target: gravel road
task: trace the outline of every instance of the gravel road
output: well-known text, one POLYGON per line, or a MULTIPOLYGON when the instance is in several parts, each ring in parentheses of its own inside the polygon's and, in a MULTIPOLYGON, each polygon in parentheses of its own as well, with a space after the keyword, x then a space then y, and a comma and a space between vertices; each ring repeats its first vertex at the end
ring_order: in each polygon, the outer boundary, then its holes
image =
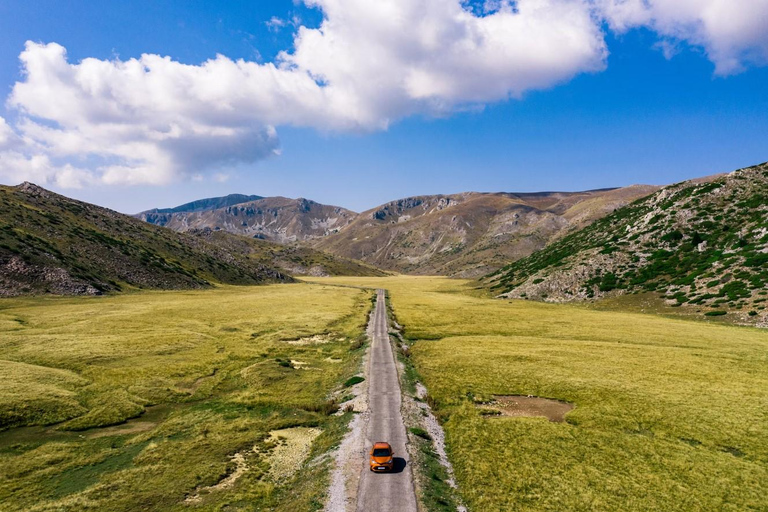
POLYGON ((395 453, 395 470, 391 473, 374 473, 369 470, 367 456, 364 461, 358 491, 356 511, 379 511, 417 512, 417 507, 411 469, 408 463, 408 454, 406 448, 406 433, 401 411, 401 393, 395 361, 388 335, 388 329, 384 290, 378 290, 376 307, 373 317, 374 324, 372 345, 368 369, 369 389, 369 406, 370 416, 367 428, 365 442, 366 454, 374 442, 383 441, 391 444, 395 453))

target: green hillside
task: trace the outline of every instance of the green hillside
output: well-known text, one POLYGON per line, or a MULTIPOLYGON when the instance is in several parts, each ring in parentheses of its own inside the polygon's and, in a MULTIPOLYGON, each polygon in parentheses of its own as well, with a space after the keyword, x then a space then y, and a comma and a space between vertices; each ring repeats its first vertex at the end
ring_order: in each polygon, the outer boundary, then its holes
POLYGON ((511 297, 556 301, 582 300, 632 292, 658 292, 672 306, 692 307, 709 316, 719 316, 734 312, 734 316, 760 324, 768 322, 765 307, 768 295, 768 164, 762 164, 711 179, 685 182, 666 187, 653 195, 637 201, 525 258, 508 265, 485 279, 495 294, 511 297))
POLYGON ((270 265, 193 236, 177 233, 104 208, 66 198, 29 183, 14 187, 0 187, 0 297, 34 293, 48 293, 68 295, 93 294, 135 288, 160 289, 180 289, 208 287, 211 283, 252 284, 292 280, 289 276, 270 265))

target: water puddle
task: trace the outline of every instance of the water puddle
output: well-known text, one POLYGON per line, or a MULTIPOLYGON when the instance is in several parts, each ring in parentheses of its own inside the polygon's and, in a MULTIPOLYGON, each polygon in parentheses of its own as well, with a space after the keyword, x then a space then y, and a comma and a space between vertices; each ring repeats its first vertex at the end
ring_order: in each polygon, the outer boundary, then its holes
POLYGON ((484 415, 491 416, 524 417, 543 417, 552 422, 563 422, 566 414, 574 409, 574 405, 567 402, 539 397, 518 395, 501 395, 494 396, 492 401, 478 406, 484 415))

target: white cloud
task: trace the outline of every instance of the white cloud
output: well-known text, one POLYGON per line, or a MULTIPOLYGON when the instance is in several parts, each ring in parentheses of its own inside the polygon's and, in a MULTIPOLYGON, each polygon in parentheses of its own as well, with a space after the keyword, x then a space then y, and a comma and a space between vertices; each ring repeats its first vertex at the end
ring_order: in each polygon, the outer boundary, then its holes
POLYGON ((79 188, 95 181, 92 171, 78 168, 70 164, 56 164, 39 148, 35 148, 30 142, 25 140, 16 133, 3 117, 0 117, 0 178, 3 182, 14 183, 25 181, 32 181, 43 184, 54 184, 64 188, 79 188))
POLYGON ((265 24, 269 30, 275 32, 279 32, 283 28, 288 25, 288 22, 280 18, 274 16, 269 20, 265 24))
POLYGON ((45 154, 38 154, 30 156, 18 151, 10 150, 8 151, 0 151, 0 177, 10 183, 19 183, 23 181, 29 181, 40 184, 52 184, 64 188, 81 188, 96 181, 92 171, 78 168, 69 164, 59 165, 54 164, 45 154))
POLYGON ((299 27, 292 52, 283 52, 276 63, 259 64, 220 56, 196 66, 180 64, 168 57, 148 55, 126 61, 86 59, 79 63, 68 63, 65 49, 57 44, 28 43, 20 57, 26 77, 15 85, 7 103, 20 111, 19 132, 45 155, 70 162, 86 158, 101 182, 112 184, 163 183, 244 163, 257 161, 279 152, 275 125, 307 126, 323 130, 378 130, 405 116, 421 113, 442 115, 466 106, 518 97, 527 90, 549 87, 582 72, 602 70, 606 52, 601 32, 585 2, 568 0, 519 0, 514 8, 509 2, 496 2, 494 12, 478 17, 463 8, 459 0, 391 1, 307 0, 309 4, 321 8, 325 19, 318 29, 299 27))
POLYGON ((294 53, 282 55, 284 61, 331 85, 331 99, 341 104, 364 125, 383 127, 402 117, 416 113, 445 113, 467 104, 493 102, 519 96, 528 90, 548 87, 571 78, 578 73, 603 70, 606 53, 603 35, 585 2, 569 0, 519 0, 514 7, 510 2, 499 2, 495 12, 481 17, 472 14, 457 0, 425 0, 418 2, 407 0, 364 2, 357 0, 307 0, 308 4, 320 7, 326 18, 318 29, 299 28, 294 53))
POLYGON ((597 0, 598 7, 613 28, 620 31, 639 26, 647 26, 663 37, 672 40, 671 46, 661 46, 666 49, 673 48, 675 42, 682 41, 704 48, 709 58, 715 65, 717 75, 727 75, 743 71, 746 66, 753 64, 763 65, 768 61, 768 0, 597 0))
POLYGON ((128 61, 87 59, 78 64, 68 64, 64 48, 54 43, 48 45, 29 43, 20 57, 26 74, 25 80, 15 85, 8 102, 23 114, 16 127, 32 147, 51 157, 62 159, 90 158, 102 181, 109 184, 167 184, 183 176, 215 169, 233 162, 253 162, 267 157, 277 148, 278 142, 274 128, 260 120, 266 116, 239 111, 243 105, 232 104, 230 98, 242 94, 237 80, 247 79, 247 73, 241 73, 235 80, 230 74, 240 66, 262 69, 260 65, 231 61, 222 57, 199 66, 185 66, 166 58, 150 55, 128 61))
MULTIPOLYGON (((607 54, 602 19, 618 31, 646 25, 659 33, 670 55, 680 40, 704 47, 720 73, 736 72, 742 65, 765 58, 766 38, 762 30, 766 0, 674 0, 486 0, 475 14, 460 0, 303 0, 307 4, 322 10, 324 20, 318 28, 297 27, 293 49, 280 54, 276 62, 263 64, 219 56, 199 65, 185 65, 163 56, 149 54, 128 61, 89 59, 76 63, 68 62, 65 49, 57 44, 28 43, 20 57, 25 75, 8 97, 8 105, 19 112, 13 132, 4 121, 0 126, 0 146, 9 136, 25 142, 23 148, 14 150, 28 161, 21 167, 52 178, 68 175, 62 182, 83 184, 90 180, 111 184, 166 184, 179 179, 226 173, 227 169, 280 154, 276 126, 293 125, 332 131, 385 129, 393 122, 411 115, 446 115, 459 110, 522 96, 526 91, 551 87, 582 73, 603 71, 607 54), (33 166, 30 162, 41 155, 48 159, 33 166)), ((269 25, 276 28, 281 24, 271 19, 269 25)))
POLYGON ((6 149, 10 148, 17 138, 14 132, 3 117, 0 117, 0 150, 6 149))

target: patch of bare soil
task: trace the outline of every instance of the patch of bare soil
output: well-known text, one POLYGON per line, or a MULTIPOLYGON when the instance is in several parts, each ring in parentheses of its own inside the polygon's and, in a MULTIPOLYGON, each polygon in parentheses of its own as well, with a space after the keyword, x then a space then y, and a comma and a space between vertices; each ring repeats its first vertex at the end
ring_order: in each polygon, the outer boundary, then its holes
POLYGON ((313 441, 322 431, 317 428, 296 427, 271 432, 271 437, 276 446, 269 455, 270 468, 267 476, 277 483, 289 480, 298 470, 308 455, 313 441))
POLYGON ((488 403, 477 406, 485 411, 489 411, 489 415, 497 415, 513 417, 544 417, 553 422, 563 422, 566 414, 574 409, 574 405, 566 402, 545 398, 529 396, 508 395, 510 396, 494 396, 494 400, 488 403))
MULTIPOLYGON (((331 334, 317 334, 312 336, 291 340, 285 340, 285 343, 292 345, 301 346, 324 344, 330 343, 335 337, 331 334)), ((345 339, 341 337, 336 341, 342 341, 345 339)))
POLYGON ((198 489, 196 493, 186 498, 185 503, 194 504, 202 502, 204 495, 214 492, 230 489, 244 475, 251 469, 248 463, 249 456, 260 453, 265 455, 268 459, 270 466, 268 477, 275 482, 282 482, 289 479, 301 466, 309 453, 313 441, 321 433, 321 429, 301 427, 295 427, 270 432, 271 442, 267 446, 271 447, 264 452, 258 444, 250 449, 239 452, 231 456, 231 461, 235 464, 235 469, 215 485, 198 489))

